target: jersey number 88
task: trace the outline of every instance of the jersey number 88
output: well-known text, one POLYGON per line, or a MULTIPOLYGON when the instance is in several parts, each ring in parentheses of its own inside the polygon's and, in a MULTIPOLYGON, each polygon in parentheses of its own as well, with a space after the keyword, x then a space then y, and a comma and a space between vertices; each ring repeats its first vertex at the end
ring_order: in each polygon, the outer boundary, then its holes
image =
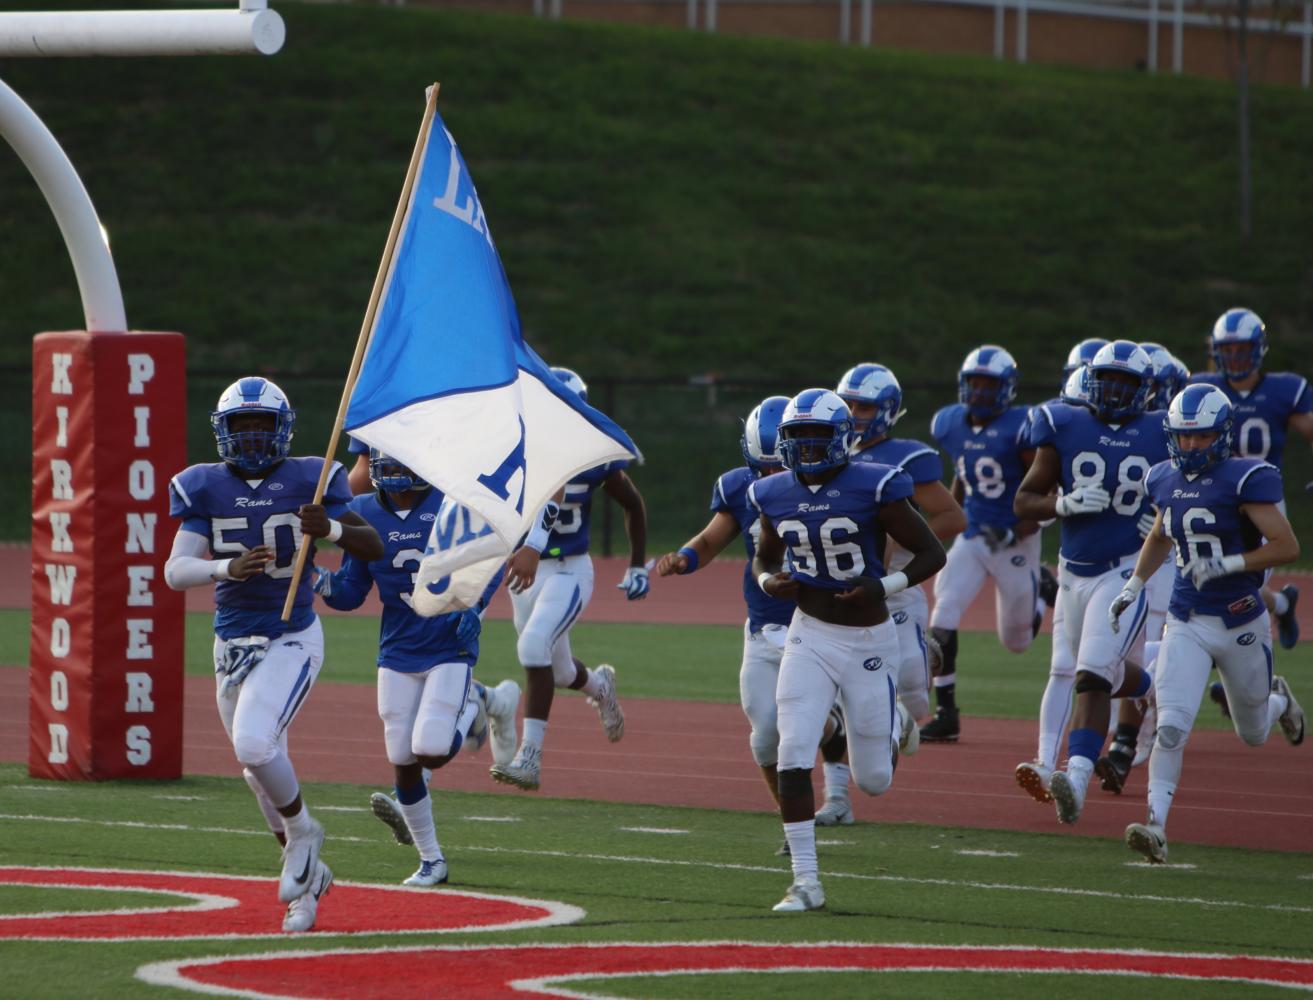
MULTIPOLYGON (((1111 506, 1116 513, 1126 516, 1134 516, 1139 513, 1146 490, 1145 483, 1150 467, 1148 460, 1141 455, 1126 455, 1118 465, 1116 488, 1112 491, 1111 506)), ((1077 454, 1072 461, 1071 472, 1074 489, 1089 486, 1103 486, 1107 463, 1099 452, 1084 451, 1077 454)))

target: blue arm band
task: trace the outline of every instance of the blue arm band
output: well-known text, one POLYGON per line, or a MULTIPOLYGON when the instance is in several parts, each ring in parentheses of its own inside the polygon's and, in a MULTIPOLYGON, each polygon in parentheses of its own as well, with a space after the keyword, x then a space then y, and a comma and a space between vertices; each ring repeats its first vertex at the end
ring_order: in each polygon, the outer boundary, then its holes
POLYGON ((683 555, 687 561, 687 567, 681 575, 694 572, 699 566, 699 559, 695 550, 689 547, 682 547, 678 550, 678 554, 683 555))

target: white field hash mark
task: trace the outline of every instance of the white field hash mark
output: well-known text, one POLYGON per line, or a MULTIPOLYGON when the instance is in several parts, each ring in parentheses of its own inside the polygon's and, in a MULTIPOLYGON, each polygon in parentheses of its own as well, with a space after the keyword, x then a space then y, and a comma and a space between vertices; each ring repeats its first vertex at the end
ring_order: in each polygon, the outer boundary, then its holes
POLYGON ((616 828, 622 832, 627 832, 666 835, 687 835, 690 831, 686 829, 672 828, 664 828, 637 826, 630 827, 626 826, 616 828))
MULTIPOLYGON (((995 891, 1112 899, 1154 903, 1309 914, 1313 912, 1312 906, 1149 894, 1139 894, 1076 888, 848 872, 828 870, 821 873, 829 878, 995 891)), ((610 863, 662 865, 770 874, 774 879, 791 871, 788 867, 740 864, 624 855, 614 855, 473 845, 465 845, 462 851, 589 860, 610 863)), ((0 813, 0 821, 75 823, 101 826, 251 836, 269 836, 267 831, 192 826, 184 824, 153 824, 144 822, 95 820, 79 817, 64 817, 0 813)), ((365 838, 335 835, 326 839, 361 843, 370 842, 365 838)))
POLYGON ((521 821, 520 817, 510 816, 463 816, 456 819, 468 822, 505 823, 513 823, 521 821))
POLYGON ((1021 857, 1020 852, 1004 851, 999 851, 984 849, 958 849, 953 852, 963 856, 1000 858, 1021 857))

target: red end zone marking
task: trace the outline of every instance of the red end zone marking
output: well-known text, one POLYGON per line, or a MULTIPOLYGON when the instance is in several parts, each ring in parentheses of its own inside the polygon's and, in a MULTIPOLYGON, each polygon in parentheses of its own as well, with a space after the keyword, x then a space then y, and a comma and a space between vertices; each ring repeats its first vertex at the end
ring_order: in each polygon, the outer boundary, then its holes
POLYGON ((953 947, 916 945, 780 944, 724 942, 695 944, 533 945, 489 945, 323 952, 161 962, 139 968, 137 977, 150 983, 212 993, 280 998, 387 998, 430 997, 439 982, 445 994, 471 1000, 512 997, 592 995, 553 985, 569 979, 680 973, 815 971, 931 971, 1065 973, 1069 972, 1166 977, 1197 980, 1233 980, 1313 989, 1313 961, 1268 957, 1007 947, 953 947))
MULTIPOLYGON (((0 939, 74 940, 79 939, 120 940, 214 938, 280 936, 285 905, 278 901, 276 880, 219 874, 59 868, 0 867, 0 884, 127 889, 151 892, 185 894, 174 907, 153 906, 107 913, 16 916, 0 921, 0 939)), ((574 922, 585 916, 579 908, 555 902, 446 890, 431 890, 335 882, 320 909, 315 933, 353 935, 384 933, 445 933, 549 926, 574 922)))

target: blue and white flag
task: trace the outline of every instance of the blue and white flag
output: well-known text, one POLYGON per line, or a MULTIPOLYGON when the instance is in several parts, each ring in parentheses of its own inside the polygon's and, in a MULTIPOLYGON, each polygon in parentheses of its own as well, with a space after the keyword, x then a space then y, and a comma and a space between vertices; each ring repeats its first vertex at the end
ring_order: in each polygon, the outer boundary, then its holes
MULTIPOLYGON (((577 473, 609 461, 635 457, 638 451, 622 428, 578 398, 523 341, 516 306, 469 171, 450 133, 435 111, 422 146, 421 158, 370 334, 367 350, 347 411, 345 428, 352 436, 402 462, 474 515, 476 545, 458 545, 471 531, 447 532, 446 571, 477 563, 493 567, 486 579, 527 529, 543 504, 577 473)), ((479 581, 467 578, 463 591, 472 592, 479 581)), ((433 546, 443 541, 435 531, 433 546)))

